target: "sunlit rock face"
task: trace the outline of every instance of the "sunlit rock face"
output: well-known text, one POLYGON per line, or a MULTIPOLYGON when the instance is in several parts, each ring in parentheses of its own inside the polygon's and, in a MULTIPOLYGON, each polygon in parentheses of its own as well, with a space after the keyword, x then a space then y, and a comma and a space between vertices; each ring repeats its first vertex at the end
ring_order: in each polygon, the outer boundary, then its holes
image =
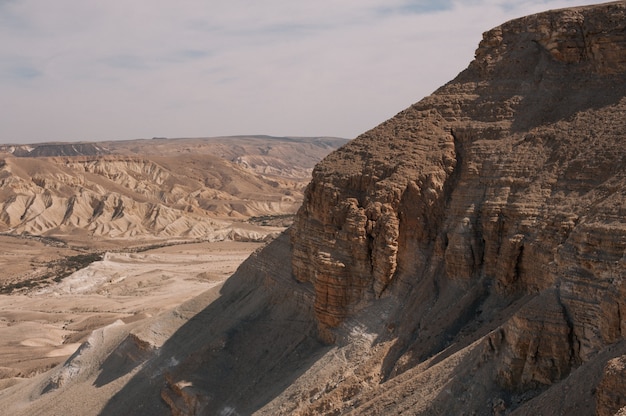
POLYGON ((315 286, 315 310, 322 338, 331 343, 340 324, 379 297, 396 296, 407 309, 397 328, 396 357, 388 370, 392 374, 400 373, 450 342, 477 314, 494 317, 515 302, 520 302, 491 337, 499 384, 506 389, 524 389, 550 385, 589 359, 602 348, 623 338, 625 333, 626 287, 622 282, 626 267, 626 151, 623 145, 626 133, 626 4, 618 3, 555 11, 514 20, 485 33, 474 60, 464 72, 431 95, 333 153, 316 167, 292 232, 294 278, 315 286))

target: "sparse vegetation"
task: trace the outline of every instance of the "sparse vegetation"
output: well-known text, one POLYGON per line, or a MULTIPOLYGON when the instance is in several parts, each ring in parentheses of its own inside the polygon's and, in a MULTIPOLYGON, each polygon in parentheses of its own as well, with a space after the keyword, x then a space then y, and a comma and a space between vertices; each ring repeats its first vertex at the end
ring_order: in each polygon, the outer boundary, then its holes
POLYGON ((59 260, 48 263, 48 272, 42 275, 7 284, 0 287, 0 294, 10 294, 17 291, 28 290, 44 286, 53 282, 59 282, 76 271, 88 266, 93 262, 102 260, 103 256, 101 253, 89 253, 85 254, 81 254, 64 258, 59 260))
POLYGON ((289 227, 293 223, 295 216, 294 214, 282 214, 278 215, 269 215, 249 217, 248 222, 251 224, 263 226, 289 227))

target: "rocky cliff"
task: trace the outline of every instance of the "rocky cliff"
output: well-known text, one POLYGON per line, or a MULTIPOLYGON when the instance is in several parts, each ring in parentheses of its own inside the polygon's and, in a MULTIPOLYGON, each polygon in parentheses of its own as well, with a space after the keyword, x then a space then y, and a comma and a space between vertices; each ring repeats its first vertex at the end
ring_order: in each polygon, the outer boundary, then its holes
MULTIPOLYGON (((623 339, 626 332, 626 283, 626 216, 625 204, 626 174, 626 2, 555 11, 518 19, 486 32, 469 68, 433 94, 333 153, 317 166, 292 232, 294 278, 315 287, 315 311, 322 339, 332 343, 340 336, 342 324, 379 299, 392 298, 397 309, 389 322, 393 329, 384 338, 394 341, 381 369, 385 378, 394 378, 469 337, 485 344, 484 360, 493 363, 497 388, 511 393, 546 389, 592 359, 601 350, 623 339)), ((505 408, 512 404, 503 398, 505 408)))
MULTIPOLYGON (((300 415, 459 414, 491 415, 515 414, 608 415, 626 411, 623 381, 626 350, 626 149, 626 1, 548 12, 515 20, 486 32, 473 61, 459 76, 429 96, 329 155, 316 167, 292 229, 246 261, 215 300, 202 296, 165 318, 156 318, 151 330, 167 340, 146 356, 124 358, 134 370, 129 380, 106 386, 116 393, 102 408, 102 414, 219 414, 300 415), (186 322, 174 333, 163 333, 167 319, 186 322)), ((73 394, 69 387, 40 395, 46 379, 29 396, 41 409, 73 394)), ((107 369, 106 363, 92 373, 92 380, 107 369)))
MULTIPOLYGON (((173 414, 392 414, 612 414, 624 405, 623 356, 626 352, 626 283, 626 193, 626 116, 626 2, 552 11, 511 21, 485 33, 473 62, 458 77, 429 96, 324 158, 316 167, 289 237, 289 249, 283 248, 288 264, 267 266, 285 239, 273 243, 233 276, 231 286, 254 287, 271 298, 256 305, 260 314, 235 321, 227 332, 225 362, 214 352, 207 361, 195 356, 171 371, 161 395, 173 414), (229 375, 230 389, 251 392, 243 397, 209 379, 226 369, 254 374, 257 378, 229 375), (294 346, 291 315, 303 322, 298 333, 309 350, 294 346), (245 350, 246 340, 234 340, 243 329, 262 348, 245 350), (232 363, 234 348, 246 354, 245 365, 232 363), (266 381, 277 375, 290 382, 273 384, 266 381), (283 326, 287 328, 284 339, 272 331, 283 326), (326 346, 309 343, 315 336, 326 346)), ((224 293, 225 300, 255 302, 262 295, 224 293)), ((127 387, 116 396, 119 400, 137 391, 127 387)), ((169 343, 181 343, 185 337, 174 334, 169 343)), ((106 409, 120 411, 114 399, 106 409)), ((206 346, 215 338, 207 335, 206 346)))

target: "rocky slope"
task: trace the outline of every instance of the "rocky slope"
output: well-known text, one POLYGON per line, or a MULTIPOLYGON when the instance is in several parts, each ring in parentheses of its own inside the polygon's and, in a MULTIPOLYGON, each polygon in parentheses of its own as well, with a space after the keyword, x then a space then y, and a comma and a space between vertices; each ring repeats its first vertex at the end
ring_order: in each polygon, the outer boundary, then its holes
MULTIPOLYGON (((28 233, 38 235, 73 236, 82 235, 108 238, 171 237, 203 237, 215 234, 214 239, 222 239, 233 233, 229 225, 233 219, 245 219, 251 216, 293 214, 301 203, 303 189, 315 162, 345 141, 331 138, 306 139, 259 137, 161 140, 98 143, 52 144, 25 146, 3 146, 6 156, 0 159, 0 231, 16 234, 28 233)), ((244 229, 236 234, 246 234, 244 229)))
POLYGON ((316 167, 292 229, 246 261, 223 288, 220 297, 207 293, 140 330, 99 352, 98 365, 80 372, 81 383, 53 384, 60 373, 89 357, 78 354, 52 374, 45 374, 27 388, 0 391, 0 404, 29 397, 14 413, 43 409, 82 414, 87 408, 103 414, 302 414, 418 414, 545 414, 610 415, 625 411, 624 373, 626 321, 626 192, 626 1, 555 11, 518 19, 486 32, 472 63, 458 77, 431 95, 329 155, 316 167), (127 375, 101 380, 118 363, 129 369, 127 375), (96 404, 87 407, 77 399, 77 390, 96 404), (97 396, 102 387, 115 396, 97 396))

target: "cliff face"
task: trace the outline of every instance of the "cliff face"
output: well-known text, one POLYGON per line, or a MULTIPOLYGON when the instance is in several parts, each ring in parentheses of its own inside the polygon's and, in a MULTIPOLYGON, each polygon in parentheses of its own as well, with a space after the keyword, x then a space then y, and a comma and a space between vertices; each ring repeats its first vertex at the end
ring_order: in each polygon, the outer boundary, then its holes
POLYGON ((626 2, 555 11, 514 20, 485 33, 473 62, 458 77, 434 93, 328 156, 317 166, 291 233, 293 249, 292 264, 296 280, 312 284, 315 289, 315 311, 321 336, 329 343, 337 339, 342 323, 381 298, 395 298, 399 310, 391 322, 394 329, 386 338, 394 342, 382 369, 387 378, 400 374, 472 333, 476 341, 481 330, 489 333, 484 340, 490 361, 494 362, 499 387, 511 392, 545 387, 559 380, 607 346, 622 340, 626 332, 626 271, 626 49, 626 2))

